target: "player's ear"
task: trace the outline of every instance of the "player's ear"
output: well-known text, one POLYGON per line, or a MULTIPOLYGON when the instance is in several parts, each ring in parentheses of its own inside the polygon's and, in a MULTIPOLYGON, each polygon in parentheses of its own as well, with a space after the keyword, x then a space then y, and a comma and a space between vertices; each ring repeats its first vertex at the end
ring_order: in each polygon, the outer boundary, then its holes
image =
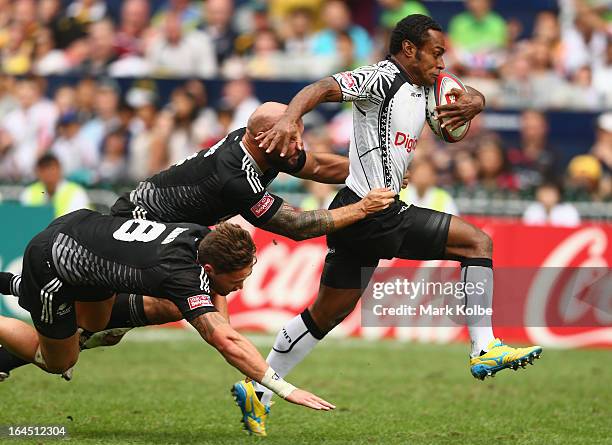
POLYGON ((417 47, 409 40, 403 40, 402 43, 402 49, 406 57, 411 58, 412 58, 416 57, 417 47))
POLYGON ((207 263, 202 266, 207 275, 209 275, 212 273, 214 273, 214 267, 210 264, 207 263))

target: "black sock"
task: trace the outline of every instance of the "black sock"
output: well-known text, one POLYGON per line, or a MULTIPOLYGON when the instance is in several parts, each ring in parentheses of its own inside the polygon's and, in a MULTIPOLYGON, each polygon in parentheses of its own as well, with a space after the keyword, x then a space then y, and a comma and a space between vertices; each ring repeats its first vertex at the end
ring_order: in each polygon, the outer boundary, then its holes
POLYGON ((127 294, 123 293, 116 296, 109 322, 106 329, 121 328, 144 326, 148 324, 148 321, 145 314, 143 296, 134 294, 127 294))
POLYGON ((29 363, 29 362, 18 357, 14 355, 5 348, 0 346, 0 372, 9 372, 16 368, 20 367, 29 363))
POLYGON ((15 275, 9 272, 0 272, 0 293, 6 295, 13 295, 18 296, 18 292, 13 293, 17 290, 18 291, 18 282, 20 282, 20 275, 15 275), (13 278, 18 277, 17 280, 13 278))

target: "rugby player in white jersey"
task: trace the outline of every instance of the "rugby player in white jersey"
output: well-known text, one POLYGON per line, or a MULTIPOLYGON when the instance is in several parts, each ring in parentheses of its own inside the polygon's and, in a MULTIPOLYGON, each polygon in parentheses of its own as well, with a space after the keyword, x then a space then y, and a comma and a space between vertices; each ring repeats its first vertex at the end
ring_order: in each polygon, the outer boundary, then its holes
MULTIPOLYGON (((329 209, 334 209, 356 202, 373 189, 387 187, 399 194, 403 176, 415 152, 404 143, 396 145, 397 141, 414 140, 410 147, 416 144, 425 122, 426 96, 424 88, 432 86, 444 67, 445 39, 440 26, 428 16, 410 15, 400 21, 391 34, 388 57, 383 61, 325 78, 305 87, 294 97, 282 117, 273 128, 258 137, 261 146, 268 152, 284 149, 292 138, 301 144, 299 123, 302 116, 323 102, 352 101, 353 127, 349 150, 350 166, 345 188, 338 192, 329 209)), ((326 257, 317 299, 306 310, 287 322, 278 334, 266 361, 283 377, 304 358, 320 341, 353 310, 362 294, 362 271, 373 271, 380 259, 399 258, 421 260, 451 259, 461 262, 462 279, 467 283, 486 283, 484 293, 466 299, 466 307, 491 307, 493 294, 492 241, 483 231, 455 216, 403 203, 398 200, 393 205, 352 225, 327 236, 329 251, 326 257)), ((473 375, 480 379, 506 368, 522 366, 540 356, 541 347, 511 348, 494 337, 490 317, 467 317, 466 321, 471 341, 470 368, 473 375)), ((241 380, 232 389, 247 429, 256 435, 266 435, 265 423, 272 394, 264 386, 241 380)), ((455 129, 470 120, 484 109, 486 99, 477 91, 467 86, 467 92, 455 90, 457 101, 453 104, 438 107, 439 117, 448 128, 455 129)))

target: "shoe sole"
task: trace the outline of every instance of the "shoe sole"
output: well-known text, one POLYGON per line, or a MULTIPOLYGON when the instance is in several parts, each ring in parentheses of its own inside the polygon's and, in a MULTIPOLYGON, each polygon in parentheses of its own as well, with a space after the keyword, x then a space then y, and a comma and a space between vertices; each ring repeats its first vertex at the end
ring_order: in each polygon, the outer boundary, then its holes
POLYGON ((516 371, 520 368, 525 368, 528 364, 533 365, 535 360, 540 358, 542 353, 542 348, 539 348, 526 355, 515 360, 502 365, 494 366, 493 367, 482 364, 478 364, 471 367, 471 372, 474 378, 484 381, 486 377, 494 377, 496 373, 502 370, 510 368, 516 371))

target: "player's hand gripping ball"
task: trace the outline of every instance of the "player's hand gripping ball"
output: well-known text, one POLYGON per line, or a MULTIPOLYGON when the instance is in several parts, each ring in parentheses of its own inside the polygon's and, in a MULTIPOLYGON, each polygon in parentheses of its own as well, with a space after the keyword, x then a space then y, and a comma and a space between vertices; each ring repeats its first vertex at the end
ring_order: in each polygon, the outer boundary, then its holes
POLYGON ((438 137, 447 142, 452 143, 457 142, 464 138, 468 131, 470 126, 470 121, 451 131, 448 127, 442 127, 443 122, 437 116, 436 106, 451 104, 457 102, 457 95, 452 91, 453 89, 467 91, 462 81, 452 74, 447 72, 441 72, 433 86, 425 88, 427 98, 426 107, 426 120, 431 129, 438 137))

